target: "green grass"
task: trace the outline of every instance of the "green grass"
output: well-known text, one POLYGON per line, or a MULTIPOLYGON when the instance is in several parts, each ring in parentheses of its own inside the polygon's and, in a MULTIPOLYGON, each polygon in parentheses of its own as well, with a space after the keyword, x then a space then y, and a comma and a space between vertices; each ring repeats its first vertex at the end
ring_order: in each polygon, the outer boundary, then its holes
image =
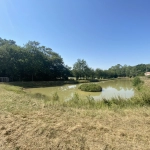
MULTIPOLYGON (((110 100, 106 99, 100 100, 93 100, 95 99, 91 96, 87 96, 86 99, 83 99, 79 97, 78 93, 74 93, 73 97, 69 100, 68 101, 61 99, 60 98, 58 94, 56 93, 53 94, 52 97, 48 97, 39 93, 33 94, 27 93, 23 88, 19 86, 15 86, 4 84, 0 84, 2 90, 3 88, 4 92, 4 96, 3 99, 12 98, 15 93, 16 93, 19 98, 19 99, 21 102, 23 98, 23 103, 25 103, 25 106, 28 105, 28 101, 32 102, 32 98, 33 100, 33 101, 38 103, 40 100, 40 103, 45 103, 43 104, 45 107, 54 106, 52 105, 56 106, 69 107, 74 108, 93 109, 99 109, 108 108, 113 109, 120 108, 120 109, 124 108, 128 108, 150 106, 150 89, 144 86, 140 87, 140 90, 137 90, 137 95, 129 99, 124 99, 119 97, 115 98, 113 98, 110 100), (13 94, 6 94, 10 91, 13 94), (24 99, 27 99, 27 101, 24 101, 24 99)), ((86 85, 85 89, 86 87, 87 89, 87 85, 94 87, 99 84, 84 84, 79 88, 86 85)), ((14 103, 16 102, 14 101, 13 101, 14 103)))
POLYGON ((139 107, 150 106, 150 93, 149 91, 145 91, 138 94, 138 96, 128 99, 124 99, 119 97, 117 98, 113 98, 110 100, 105 99, 97 101, 92 98, 94 97, 88 96, 87 99, 81 99, 76 92, 74 95, 73 98, 69 101, 63 103, 64 106, 71 107, 79 108, 90 109, 99 109, 108 108, 112 109, 121 108, 119 109, 126 108, 132 108, 139 107))
POLYGON ((93 92, 101 92, 102 91, 102 87, 98 84, 95 84, 92 83, 88 84, 82 84, 80 87, 79 85, 79 89, 82 91, 93 92))

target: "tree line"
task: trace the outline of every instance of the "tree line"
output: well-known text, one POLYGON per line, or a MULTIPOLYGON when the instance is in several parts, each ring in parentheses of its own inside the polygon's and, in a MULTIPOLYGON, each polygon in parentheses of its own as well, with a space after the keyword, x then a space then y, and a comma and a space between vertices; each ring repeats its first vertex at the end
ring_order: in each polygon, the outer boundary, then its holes
POLYGON ((35 41, 30 41, 23 46, 23 47, 17 45, 15 41, 11 40, 8 40, 0 38, 0 76, 3 77, 9 77, 11 82, 12 81, 44 81, 62 79, 67 79, 67 77, 71 75, 71 73, 67 65, 66 67, 63 61, 63 60, 59 54, 55 52, 50 48, 48 48, 44 46, 40 46, 40 43, 35 41))
POLYGON ((8 40, 0 38, 0 77, 9 77, 10 81, 38 81, 63 80, 67 80, 69 76, 76 77, 76 79, 78 79, 82 78, 87 79, 93 79, 98 78, 96 79, 105 78, 130 77, 140 75, 145 75, 143 74, 147 71, 145 70, 150 71, 150 64, 141 64, 134 66, 130 66, 117 64, 116 66, 113 66, 107 70, 103 70, 99 68, 95 69, 92 68, 88 66, 87 62, 83 59, 78 59, 74 64, 72 68, 64 64, 63 59, 59 54, 55 52, 50 48, 44 47, 46 46, 41 46, 39 42, 34 41, 30 41, 28 42, 23 46, 18 46, 15 41, 11 40, 8 40))
POLYGON ((139 64, 135 66, 129 66, 125 65, 123 66, 119 64, 113 66, 107 70, 103 70, 99 68, 95 69, 95 70, 90 67, 88 67, 88 65, 85 60, 78 59, 76 63, 73 66, 72 74, 78 79, 80 78, 93 79, 98 78, 96 79, 105 78, 112 78, 123 77, 127 77, 144 76, 145 71, 150 71, 150 64, 139 64))

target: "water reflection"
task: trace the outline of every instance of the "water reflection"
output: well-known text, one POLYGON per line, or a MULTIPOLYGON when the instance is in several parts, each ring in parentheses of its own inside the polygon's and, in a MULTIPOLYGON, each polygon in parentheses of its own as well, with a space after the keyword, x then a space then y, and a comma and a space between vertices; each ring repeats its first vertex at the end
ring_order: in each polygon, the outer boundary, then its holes
POLYGON ((119 90, 116 89, 111 87, 107 87, 109 88, 104 88, 101 94, 97 96, 93 96, 94 99, 97 100, 105 98, 107 99, 111 99, 113 97, 117 97, 115 98, 120 97, 125 98, 129 98, 133 96, 134 96, 134 92, 132 88, 132 90, 126 89, 126 90, 122 88, 119 90))
POLYGON ((114 80, 110 81, 106 81, 98 83, 96 83, 101 85, 103 89, 102 92, 85 92, 81 91, 78 89, 79 85, 67 85, 55 87, 37 88, 32 88, 27 90, 31 92, 32 93, 40 93, 51 97, 56 91, 61 99, 69 100, 73 95, 74 93, 78 93, 81 98, 86 98, 86 96, 92 96, 95 100, 99 100, 103 98, 105 98, 109 99, 113 97, 119 97, 117 96, 124 98, 129 98, 133 96, 134 96, 134 90, 132 84, 130 80, 114 80))
POLYGON ((105 98, 107 99, 111 99, 113 97, 119 97, 126 98, 126 99, 131 97, 134 96, 134 90, 132 84, 130 80, 112 80, 114 81, 109 81, 100 83, 103 88, 103 90, 99 96, 93 96, 94 99, 97 100, 105 98))

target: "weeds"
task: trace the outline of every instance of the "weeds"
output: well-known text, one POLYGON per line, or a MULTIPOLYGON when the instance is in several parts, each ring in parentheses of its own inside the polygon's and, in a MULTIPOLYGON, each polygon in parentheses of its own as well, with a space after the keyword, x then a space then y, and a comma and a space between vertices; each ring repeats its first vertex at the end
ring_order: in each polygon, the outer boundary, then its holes
MULTIPOLYGON (((146 106, 150 106, 150 94, 149 90, 145 90, 140 92, 139 91, 138 95, 132 98, 128 99, 126 99, 119 97, 112 98, 111 100, 106 99, 100 100, 93 100, 95 99, 91 96, 90 95, 85 98, 87 99, 83 99, 79 97, 78 93, 74 93, 73 97, 70 100, 66 101, 62 101, 56 104, 58 105, 68 107, 76 108, 93 109, 100 109, 107 108, 112 109, 121 108, 119 109, 126 108, 133 108, 146 106)), ((53 96, 53 99, 54 103, 59 99, 57 94, 56 92, 53 96)))
POLYGON ((59 97, 57 92, 55 92, 52 97, 52 100, 55 101, 59 101, 59 97))
POLYGON ((39 93, 32 95, 30 93, 20 92, 21 91, 20 87, 12 87, 9 85, 2 85, 1 83, 0 88, 0 138, 1 144, 0 146, 2 150, 8 149, 55 149, 92 149, 96 150, 103 149, 149 149, 150 145, 149 141, 150 137, 149 131, 150 125, 150 112, 149 108, 150 102, 150 90, 143 87, 142 88, 135 97, 127 100, 119 97, 111 100, 104 99, 100 101, 95 101, 93 97, 89 95, 84 100, 76 92, 69 101, 61 101, 58 93, 54 93, 51 98, 48 99, 43 95, 39 93))
POLYGON ((94 100, 95 101, 93 97, 89 95, 88 97, 87 95, 87 99, 90 104, 94 104, 94 100))
MULTIPOLYGON (((97 101, 91 96, 90 95, 85 98, 87 99, 83 99, 79 97, 78 93, 74 93, 73 97, 69 100, 68 101, 62 100, 60 102, 60 98, 57 92, 53 94, 51 98, 46 96, 39 93, 32 95, 24 92, 20 87, 7 85, 1 85, 4 89, 8 91, 15 92, 21 99, 21 94, 23 94, 29 97, 46 101, 46 103, 45 105, 49 106, 53 105, 69 107, 75 108, 94 109, 111 108, 109 109, 124 108, 140 107, 145 106, 150 106, 150 91, 149 89, 144 87, 145 86, 141 86, 140 90, 136 96, 127 100, 120 97, 112 98, 111 100, 105 99, 101 100, 97 100, 97 101)), ((24 104, 29 105, 26 100, 26 104, 24 101, 24 104)), ((10 99, 12 96, 13 95, 10 95, 10 99)))

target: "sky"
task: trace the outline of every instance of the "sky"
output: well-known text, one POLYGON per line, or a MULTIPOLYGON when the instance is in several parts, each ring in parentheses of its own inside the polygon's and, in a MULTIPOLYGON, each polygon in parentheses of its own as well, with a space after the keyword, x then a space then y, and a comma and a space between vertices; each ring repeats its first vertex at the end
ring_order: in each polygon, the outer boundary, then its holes
POLYGON ((71 67, 79 59, 84 59, 87 63, 89 67, 95 68, 107 69, 117 64, 133 66, 139 64, 150 64, 150 0, 41 0, 0 0, 0 37, 8 40, 10 39, 15 41, 18 45, 22 46, 29 41, 38 41, 40 44, 53 49, 53 51, 58 53, 63 59, 65 64, 71 67))

